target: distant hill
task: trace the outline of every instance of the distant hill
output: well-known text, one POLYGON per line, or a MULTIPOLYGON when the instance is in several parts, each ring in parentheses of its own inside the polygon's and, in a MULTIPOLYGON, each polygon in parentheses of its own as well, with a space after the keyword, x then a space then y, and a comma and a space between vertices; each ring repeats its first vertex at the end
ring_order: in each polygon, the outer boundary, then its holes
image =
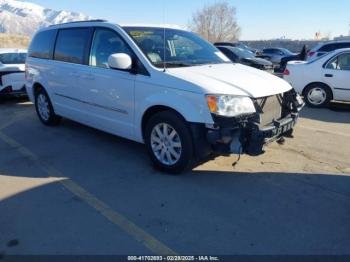
POLYGON ((92 18, 81 13, 65 11, 57 11, 43 7, 39 5, 28 2, 24 2, 15 0, 0 0, 0 33, 13 34, 17 34, 29 36, 32 36, 39 28, 54 24, 76 21, 85 20, 89 20, 92 18))
POLYGON ((1 34, 0 35, 0 48, 22 48, 27 49, 30 43, 31 38, 27 36, 19 35, 1 34))

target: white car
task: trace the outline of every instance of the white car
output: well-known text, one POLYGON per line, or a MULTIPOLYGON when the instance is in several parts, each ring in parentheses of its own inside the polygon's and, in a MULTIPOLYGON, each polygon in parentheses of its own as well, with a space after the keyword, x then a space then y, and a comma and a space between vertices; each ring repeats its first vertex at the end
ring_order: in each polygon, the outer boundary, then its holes
POLYGON ((27 50, 15 49, 0 49, 0 96, 19 94, 25 94, 25 62, 27 54, 27 50))
POLYGON ((297 61, 289 62, 284 73, 284 79, 290 83, 299 93, 303 95, 307 104, 312 107, 327 107, 332 100, 350 101, 350 87, 349 83, 350 77, 350 49, 339 49, 312 61, 306 62, 297 61))
POLYGON ((264 144, 291 136, 303 103, 297 94, 287 82, 268 73, 242 65, 233 63, 211 44, 192 33, 171 27, 153 26, 121 26, 98 20, 57 25, 43 29, 36 34, 30 46, 27 62, 27 91, 30 98, 35 104, 39 119, 46 125, 54 125, 59 123, 62 116, 95 128, 132 140, 145 144, 156 167, 168 173, 178 173, 194 165, 198 160, 203 159, 212 154, 238 154, 245 153, 253 155, 262 154, 264 144))

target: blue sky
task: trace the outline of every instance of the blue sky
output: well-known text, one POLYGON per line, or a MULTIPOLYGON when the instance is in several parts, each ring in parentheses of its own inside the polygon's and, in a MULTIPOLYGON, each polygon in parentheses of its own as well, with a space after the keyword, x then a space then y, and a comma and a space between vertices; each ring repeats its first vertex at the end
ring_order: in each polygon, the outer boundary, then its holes
MULTIPOLYGON (((332 37, 342 34, 346 36, 349 32, 350 16, 350 0, 264 0, 229 0, 237 9, 238 22, 242 29, 241 40, 253 40, 278 38, 283 36, 294 39, 311 39, 318 30, 325 36, 329 35, 332 37)), ((50 0, 26 0, 51 8, 61 10, 79 11, 97 18, 103 18, 114 22, 123 23, 161 23, 187 25, 193 13, 204 5, 214 3, 216 0, 175 0, 171 1, 163 0, 63 0, 56 1, 50 0)))

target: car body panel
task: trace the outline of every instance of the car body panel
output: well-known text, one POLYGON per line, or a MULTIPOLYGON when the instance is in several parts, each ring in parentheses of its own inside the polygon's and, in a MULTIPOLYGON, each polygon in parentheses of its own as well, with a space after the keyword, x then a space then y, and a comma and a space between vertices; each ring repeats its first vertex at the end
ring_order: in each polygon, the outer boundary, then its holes
POLYGON ((288 63, 287 68, 289 75, 285 75, 284 79, 290 83, 298 92, 302 94, 305 87, 313 83, 323 83, 330 87, 332 91, 335 100, 350 101, 350 87, 348 81, 350 78, 350 71, 346 70, 330 69, 326 68, 327 63, 334 58, 341 54, 350 54, 350 49, 339 49, 321 57, 316 60, 306 62, 296 61, 288 63))
MULTIPOLYGON (((11 88, 11 92, 9 93, 7 92, 5 93, 10 95, 13 94, 23 93, 23 92, 25 85, 25 64, 5 64, 0 62, 0 79, 1 77, 0 86, 0 92, 6 88, 11 88)), ((19 49, 0 49, 0 54, 22 54, 27 52, 27 50, 19 49)))

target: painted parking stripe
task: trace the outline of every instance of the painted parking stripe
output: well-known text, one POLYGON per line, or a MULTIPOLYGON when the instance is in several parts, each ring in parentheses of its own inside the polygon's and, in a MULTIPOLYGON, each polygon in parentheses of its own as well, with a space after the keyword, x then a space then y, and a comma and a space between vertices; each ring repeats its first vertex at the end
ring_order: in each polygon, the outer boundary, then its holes
POLYGON ((14 124, 22 119, 23 119, 30 116, 31 115, 32 115, 31 111, 30 113, 24 112, 20 112, 16 114, 7 122, 2 124, 0 124, 0 131, 14 124))
POLYGON ((72 193, 77 196, 83 201, 115 225, 122 229, 125 232, 143 245, 155 254, 160 255, 176 255, 178 254, 164 244, 129 220, 126 217, 114 210, 105 203, 100 200, 73 181, 67 178, 58 170, 44 162, 35 154, 12 138, 0 131, 0 139, 10 146, 18 151, 22 155, 30 160, 45 172, 47 173, 49 177, 54 177, 60 179, 59 183, 72 193))

